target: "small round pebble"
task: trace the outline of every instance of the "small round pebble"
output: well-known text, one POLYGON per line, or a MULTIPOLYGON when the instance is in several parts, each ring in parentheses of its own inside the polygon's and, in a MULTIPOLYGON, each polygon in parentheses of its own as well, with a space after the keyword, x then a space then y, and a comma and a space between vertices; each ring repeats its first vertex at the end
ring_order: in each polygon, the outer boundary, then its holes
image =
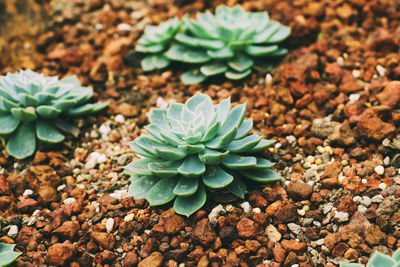
POLYGON ((66 205, 68 205, 73 203, 77 200, 75 198, 71 197, 66 199, 62 202, 66 205))
POLYGON ((381 165, 377 165, 379 166, 376 166, 374 170, 375 170, 375 172, 379 175, 383 175, 384 173, 384 167, 381 165))
POLYGON ((23 196, 28 196, 33 194, 33 191, 30 189, 26 189, 23 194, 23 196))
POLYGON ((108 218, 105 224, 106 231, 109 233, 111 233, 114 227, 114 219, 112 218, 108 218))

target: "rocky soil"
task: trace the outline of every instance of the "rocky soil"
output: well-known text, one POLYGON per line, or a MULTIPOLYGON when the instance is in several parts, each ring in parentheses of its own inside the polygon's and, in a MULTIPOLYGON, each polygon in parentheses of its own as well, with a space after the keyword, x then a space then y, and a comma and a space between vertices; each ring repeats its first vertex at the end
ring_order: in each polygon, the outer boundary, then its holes
MULTIPOLYGON (((7 61, 0 61, 0 72, 16 71, 20 68, 31 68, 49 75, 78 75, 83 84, 93 86, 96 92, 95 98, 111 101, 109 109, 99 116, 77 120, 81 133, 78 140, 71 137, 58 146, 40 148, 33 158, 21 161, 12 158, 3 150, 0 157, 0 242, 17 243, 16 249, 24 253, 16 261, 15 266, 61 265, 80 266, 274 266, 337 266, 339 262, 367 262, 374 250, 389 254, 400 246, 400 136, 397 128, 400 124, 400 9, 396 0, 282 1, 226 1, 230 6, 239 3, 248 10, 268 10, 272 18, 292 27, 293 33, 284 45, 291 51, 268 75, 256 72, 243 81, 232 82, 217 78, 202 85, 184 86, 179 80, 181 67, 145 75, 138 67, 139 56, 131 52, 145 25, 158 23, 168 18, 211 8, 224 1, 106 0, 38 1, 50 17, 47 27, 36 39, 26 32, 6 36, 1 30, 4 49, 16 48, 22 57, 11 56, 7 61), (146 201, 126 196, 129 181, 122 168, 136 157, 127 144, 139 135, 148 121, 147 114, 151 107, 164 107, 172 101, 182 102, 197 91, 207 92, 216 102, 230 95, 234 103, 247 102, 248 114, 255 122, 255 131, 279 142, 264 155, 277 163, 276 168, 285 179, 272 185, 254 185, 243 201, 220 193, 209 199, 204 208, 188 218, 175 214, 170 206, 150 207, 146 201)), ((5 15, 11 16, 16 1, 9 1, 5 15)))

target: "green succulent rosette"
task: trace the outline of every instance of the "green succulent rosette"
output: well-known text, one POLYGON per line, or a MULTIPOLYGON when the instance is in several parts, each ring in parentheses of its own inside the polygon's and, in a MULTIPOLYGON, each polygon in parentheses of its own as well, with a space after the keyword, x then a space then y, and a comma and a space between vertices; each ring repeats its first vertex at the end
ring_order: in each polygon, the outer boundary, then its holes
MULTIPOLYGON (((366 267, 399 267, 400 265, 400 249, 397 249, 392 256, 392 257, 386 255, 378 251, 375 252, 370 259, 366 265, 366 267)), ((340 263, 340 267, 364 267, 364 265, 363 264, 355 263, 340 263)))
POLYGON ((22 70, 17 73, 0 76, 0 135, 7 138, 6 151, 15 158, 22 159, 30 156, 36 151, 37 139, 42 142, 53 143, 58 143, 64 140, 65 135, 58 129, 69 130, 74 128, 60 119, 67 116, 79 116, 93 114, 105 108, 109 103, 85 103, 93 96, 93 89, 89 87, 82 87, 77 77, 72 76, 59 80, 58 77, 46 77, 41 74, 28 70, 22 70))
POLYGON ((168 21, 158 27, 149 26, 136 47, 137 51, 151 54, 142 59, 142 66, 145 71, 167 67, 172 60, 195 65, 183 74, 180 79, 186 84, 199 83, 214 75, 224 74, 226 78, 233 80, 243 79, 251 73, 252 68, 267 71, 272 68, 273 59, 287 54, 287 49, 278 47, 278 43, 286 39, 291 34, 291 29, 275 21, 270 20, 267 12, 247 12, 239 5, 229 8, 224 5, 220 5, 216 9, 215 14, 208 12, 197 14, 197 20, 185 16, 180 24, 176 18, 168 21))
POLYGON ((131 176, 130 195, 138 199, 143 198, 147 199, 152 206, 165 204, 175 199, 174 204, 174 210, 179 214, 189 216, 202 207, 206 201, 206 188, 215 189, 225 188, 238 197, 243 198, 246 192, 245 179, 261 183, 268 183, 282 179, 280 175, 271 169, 275 164, 257 155, 276 141, 263 139, 257 133, 249 134, 253 126, 252 119, 244 119, 246 111, 246 104, 237 105, 231 109, 230 99, 223 100, 218 105, 214 105, 210 97, 204 94, 198 93, 184 104, 176 103, 170 104, 167 109, 152 109, 150 116, 150 125, 144 127, 149 134, 136 138, 130 145, 135 153, 143 157, 134 161, 125 167, 125 172, 131 176))

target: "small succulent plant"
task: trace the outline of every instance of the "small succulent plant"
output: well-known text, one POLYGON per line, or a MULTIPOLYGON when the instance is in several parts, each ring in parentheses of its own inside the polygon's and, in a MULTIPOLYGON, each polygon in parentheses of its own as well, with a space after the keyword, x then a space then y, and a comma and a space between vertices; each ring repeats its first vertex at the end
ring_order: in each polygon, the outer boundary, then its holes
MULTIPOLYGON (((396 267, 400 266, 400 249, 397 249, 391 257, 377 251, 373 255, 370 259, 366 266, 367 267, 396 267)), ((340 263, 340 267, 364 267, 364 265, 363 264, 355 263, 340 263)))
POLYGON ((10 244, 0 243, 0 267, 3 267, 8 266, 18 258, 18 256, 22 253, 16 252, 14 250, 15 244, 10 244))
POLYGON ((125 167, 125 172, 131 176, 131 184, 128 193, 136 198, 146 198, 151 205, 161 205, 174 200, 174 211, 183 215, 189 216, 203 206, 206 201, 206 188, 215 189, 225 189, 242 199, 247 191, 243 179, 248 179, 261 183, 267 183, 280 180, 281 176, 271 169, 274 164, 256 154, 273 144, 274 140, 266 140, 256 133, 248 135, 253 126, 252 119, 244 119, 246 111, 246 104, 241 104, 230 109, 230 98, 222 100, 218 105, 214 105, 210 97, 201 93, 197 93, 184 104, 176 103, 170 104, 167 109, 153 109, 150 114, 150 125, 144 127, 149 134, 136 138, 130 145, 134 151, 143 158, 134 161, 125 167))
POLYGON ((65 137, 58 129, 68 130, 74 128, 59 118, 66 116, 77 116, 95 113, 106 107, 109 103, 94 103, 96 104, 85 103, 93 96, 93 89, 89 87, 82 87, 76 76, 71 76, 60 80, 56 77, 46 77, 30 70, 22 70, 17 73, 0 76, 0 136, 8 136, 6 148, 7 152, 14 157, 20 159, 31 156, 36 150, 37 139, 43 142, 52 143, 57 143, 63 141, 65 137))
POLYGON ((139 39, 136 51, 151 54, 143 59, 141 63, 143 70, 148 71, 167 67, 172 60, 195 65, 193 69, 186 71, 181 77, 183 83, 188 84, 200 83, 208 77, 220 74, 224 74, 229 79, 236 80, 241 79, 249 75, 253 67, 262 70, 267 70, 272 67, 271 59, 285 55, 287 50, 276 45, 287 38, 292 30, 276 21, 269 20, 268 12, 246 12, 241 6, 237 5, 231 8, 221 5, 216 8, 215 16, 211 12, 197 13, 197 20, 191 19, 185 16, 181 23, 175 18, 161 24, 157 27, 151 26, 147 27, 144 35, 139 39))

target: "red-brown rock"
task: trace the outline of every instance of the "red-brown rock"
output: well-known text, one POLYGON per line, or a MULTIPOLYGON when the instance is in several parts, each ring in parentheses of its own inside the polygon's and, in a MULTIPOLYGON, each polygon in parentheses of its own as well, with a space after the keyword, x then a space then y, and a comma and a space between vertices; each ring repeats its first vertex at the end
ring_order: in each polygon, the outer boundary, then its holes
POLYGON ((70 241, 66 241, 63 243, 57 243, 53 245, 48 249, 47 256, 47 262, 52 265, 61 266, 67 263, 72 260, 75 253, 75 247, 70 241))
POLYGON ((240 237, 247 238, 252 238, 256 237, 260 230, 260 225, 252 220, 251 220, 247 218, 242 218, 238 223, 236 227, 237 227, 238 234, 240 237))
POLYGON ((199 242, 203 245, 209 245, 213 243, 213 242, 217 236, 211 225, 208 221, 208 219, 201 219, 196 225, 193 231, 193 238, 199 242))
POLYGON ((400 105, 400 81, 392 81, 387 85, 385 86, 384 90, 380 93, 376 95, 376 97, 381 104, 381 105, 385 105, 394 108, 400 105))
POLYGON ((301 252, 304 251, 307 246, 306 243, 297 241, 298 240, 293 239, 291 240, 282 240, 282 242, 281 243, 283 248, 287 251, 301 252))
POLYGON ((391 136, 395 133, 396 129, 396 127, 391 124, 387 123, 376 117, 364 117, 358 122, 357 127, 359 134, 369 139, 373 139, 378 141, 382 140, 391 136))

